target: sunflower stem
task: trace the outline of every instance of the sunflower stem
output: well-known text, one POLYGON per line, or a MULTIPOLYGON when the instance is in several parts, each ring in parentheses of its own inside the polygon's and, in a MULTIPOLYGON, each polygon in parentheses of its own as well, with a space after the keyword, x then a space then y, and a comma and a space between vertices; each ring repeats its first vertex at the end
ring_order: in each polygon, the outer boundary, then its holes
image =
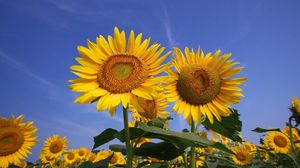
MULTIPOLYGON (((191 148, 191 164, 190 162, 191 168, 195 168, 196 165, 195 160, 196 155, 195 151, 195 147, 193 145, 191 148)), ((192 118, 191 120, 191 132, 194 133, 196 132, 195 125, 194 121, 193 120, 192 118)))
MULTIPOLYGON (((289 127, 289 132, 290 136, 289 137, 291 144, 293 153, 295 158, 299 158, 296 156, 298 156, 298 152, 295 150, 294 139, 293 141, 292 126, 292 121, 293 117, 291 116, 289 119, 288 125, 289 127)), ((297 161, 294 160, 294 157, 293 160, 295 163, 297 167, 298 168, 300 168, 300 166, 297 162, 297 161)))
POLYGON ((127 159, 126 162, 127 168, 132 168, 132 148, 130 142, 130 135, 128 123, 128 115, 127 106, 125 109, 123 106, 123 116, 124 126, 125 132, 126 148, 127 159))

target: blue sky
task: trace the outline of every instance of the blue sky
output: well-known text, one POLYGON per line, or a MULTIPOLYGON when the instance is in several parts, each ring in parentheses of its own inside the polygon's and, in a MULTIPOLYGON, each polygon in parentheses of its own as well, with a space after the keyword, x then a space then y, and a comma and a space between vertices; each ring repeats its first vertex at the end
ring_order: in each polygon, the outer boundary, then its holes
MULTIPOLYGON (((300 2, 296 0, 286 1, 275 0, 271 1, 261 0, 245 1, 241 0, 215 1, 161 1, 157 0, 147 1, 111 1, 55 0, 28 1, 14 0, 0 0, 0 73, 1 79, 0 86, 0 113, 1 117, 24 114, 27 121, 34 121, 39 129, 38 134, 40 142, 33 150, 33 155, 29 156, 31 160, 37 159, 43 141, 48 137, 54 134, 68 137, 70 148, 77 148, 81 146, 91 148, 93 144, 92 137, 108 127, 122 129, 122 118, 120 113, 113 119, 109 117, 107 113, 100 113, 96 112, 94 105, 78 105, 72 103, 76 95, 67 88, 68 80, 75 77, 70 72, 69 67, 75 63, 74 57, 78 56, 76 49, 77 45, 85 45, 88 39, 95 41, 96 36, 101 34, 106 36, 112 33, 115 25, 124 30, 128 33, 132 28, 135 32, 142 32, 145 38, 151 36, 152 42, 159 42, 169 50, 176 46, 182 49, 186 46, 195 48, 199 46, 206 52, 215 51, 220 48, 223 52, 232 52, 235 60, 240 62, 245 67, 240 76, 246 76, 248 80, 243 88, 245 96, 239 105, 233 106, 239 110, 243 124, 243 129, 242 133, 247 140, 257 143, 260 135, 249 131, 258 126, 266 128, 275 127, 283 127, 289 115, 288 107, 290 106, 292 97, 300 97, 300 87, 299 69, 300 55, 298 51, 300 44, 300 12, 299 8, 300 2)), ((180 130, 186 126, 181 117, 174 116, 174 120, 170 126, 175 130, 180 130)))

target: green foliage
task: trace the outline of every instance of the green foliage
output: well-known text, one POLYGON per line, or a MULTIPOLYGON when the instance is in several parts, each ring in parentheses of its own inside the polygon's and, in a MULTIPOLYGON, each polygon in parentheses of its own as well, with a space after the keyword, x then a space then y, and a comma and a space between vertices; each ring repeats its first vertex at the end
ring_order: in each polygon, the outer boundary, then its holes
POLYGON ((139 148, 135 148, 133 153, 137 156, 146 156, 156 158, 160 160, 171 160, 179 156, 186 151, 183 150, 185 149, 181 149, 179 148, 175 145, 169 142, 161 142, 157 143, 149 142, 145 142, 147 143, 143 143, 139 148))
POLYGON ((84 162, 77 167, 78 168, 108 168, 109 164, 110 161, 114 154, 112 154, 112 155, 105 159, 95 163, 93 163, 89 161, 84 162))
POLYGON ((263 133, 271 131, 277 131, 281 132, 279 128, 273 129, 265 129, 258 127, 253 130, 251 131, 259 133, 263 133))
POLYGON ((114 134, 118 133, 118 131, 114 129, 110 128, 109 128, 105 130, 97 136, 94 137, 94 144, 93 149, 94 149, 114 139, 115 139, 114 134))
POLYGON ((214 123, 212 124, 209 122, 208 117, 202 124, 206 127, 204 128, 210 129, 222 135, 235 141, 242 142, 242 140, 240 136, 239 137, 239 132, 241 132, 242 122, 240 121, 238 111, 234 109, 231 109, 232 113, 230 116, 226 117, 222 117, 222 118, 221 122, 214 118, 214 123))

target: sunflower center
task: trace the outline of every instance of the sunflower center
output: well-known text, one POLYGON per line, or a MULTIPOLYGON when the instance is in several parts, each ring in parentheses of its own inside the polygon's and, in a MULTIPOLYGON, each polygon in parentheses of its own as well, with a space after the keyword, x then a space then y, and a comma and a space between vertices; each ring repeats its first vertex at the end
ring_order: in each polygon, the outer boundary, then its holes
POLYGON ((81 150, 80 150, 78 154, 80 155, 78 156, 84 156, 85 152, 81 150))
POLYGON ((63 148, 63 143, 60 141, 55 141, 51 143, 49 148, 50 152, 55 154, 56 153, 62 152, 61 151, 63 148))
POLYGON ((177 90, 180 96, 186 101, 191 104, 196 105, 201 105, 206 104, 215 98, 218 94, 220 90, 221 84, 221 80, 218 73, 214 70, 206 67, 202 67, 198 65, 188 65, 183 67, 179 75, 179 79, 177 82, 177 90))
POLYGON ((117 163, 118 159, 118 156, 115 154, 114 154, 110 161, 111 164, 113 164, 117 163))
POLYGON ((237 155, 236 156, 237 160, 241 161, 245 161, 246 159, 246 158, 245 154, 239 152, 235 154, 237 155))
POLYGON ((140 115, 149 119, 152 119, 157 117, 157 112, 155 106, 156 105, 154 100, 149 100, 139 97, 136 99, 138 100, 138 104, 143 108, 144 112, 139 112, 140 115))
POLYGON ((278 135, 274 137, 274 142, 277 146, 281 147, 285 147, 287 144, 288 143, 286 139, 283 137, 279 135, 278 135))
POLYGON ((76 156, 72 153, 69 153, 67 156, 67 157, 69 160, 73 160, 75 157, 76 156))
POLYGON ((107 59, 100 68, 100 70, 98 76, 98 82, 100 86, 109 91, 112 93, 124 93, 129 92, 134 89, 136 88, 147 79, 147 71, 140 60, 136 57, 131 55, 115 55, 117 56, 112 56, 107 59))
POLYGON ((0 131, 0 156, 6 156, 14 153, 20 149, 24 142, 24 137, 22 133, 16 128, 1 128, 0 131))
POLYGON ((45 156, 45 159, 49 162, 53 161, 55 159, 50 157, 51 156, 45 156))

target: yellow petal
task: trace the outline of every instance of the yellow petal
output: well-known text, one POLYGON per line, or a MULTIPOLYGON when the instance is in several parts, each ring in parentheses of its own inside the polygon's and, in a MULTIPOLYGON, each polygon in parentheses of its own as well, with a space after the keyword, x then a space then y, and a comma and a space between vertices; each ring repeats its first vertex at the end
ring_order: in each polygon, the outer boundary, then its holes
POLYGON ((153 99, 151 95, 152 94, 149 94, 145 88, 141 87, 137 88, 131 91, 134 95, 147 99, 152 100, 153 99))
POLYGON ((73 71, 70 71, 81 78, 88 79, 97 79, 97 75, 94 75, 82 73, 73 71))

